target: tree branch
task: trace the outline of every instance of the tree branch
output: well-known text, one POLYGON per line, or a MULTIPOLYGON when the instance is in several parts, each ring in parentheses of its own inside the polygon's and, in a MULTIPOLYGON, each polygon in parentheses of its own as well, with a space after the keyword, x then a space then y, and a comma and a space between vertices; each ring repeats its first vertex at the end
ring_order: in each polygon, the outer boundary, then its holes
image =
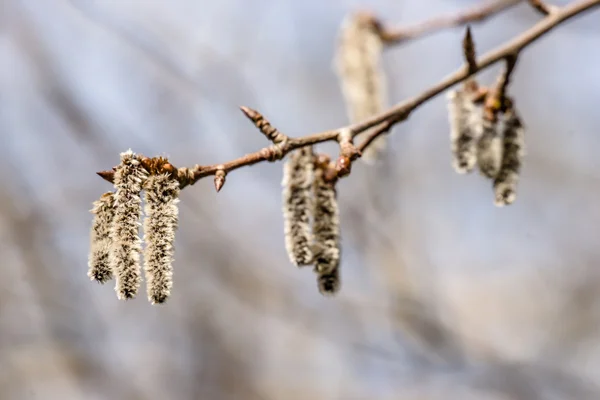
POLYGON ((556 11, 556 7, 554 6, 548 5, 543 2, 544 1, 538 0, 528 0, 529 4, 537 11, 543 15, 547 15, 556 11))
POLYGON ((429 35, 449 28, 461 26, 473 22, 480 22, 523 1, 524 0, 491 0, 482 5, 478 5, 467 10, 454 14, 440 16, 408 27, 393 29, 382 28, 381 35, 382 39, 388 44, 394 44, 411 40, 429 35))
MULTIPOLYGON (((257 126, 264 134, 272 140, 277 136, 276 143, 270 146, 228 162, 205 166, 197 165, 191 168, 175 169, 182 188, 210 175, 216 175, 215 185, 219 190, 224 183, 226 174, 239 168, 256 164, 265 161, 273 162, 281 159, 289 152, 302 147, 329 141, 337 141, 343 151, 343 142, 352 143, 352 139, 361 133, 373 127, 377 126, 361 144, 356 147, 352 144, 352 158, 359 157, 361 152, 380 135, 386 133, 397 123, 406 119, 412 111, 456 84, 465 81, 471 76, 501 61, 507 61, 508 78, 517 56, 521 51, 554 28, 572 18, 600 5, 600 0, 579 0, 563 7, 555 9, 527 31, 479 58, 475 66, 469 67, 465 65, 436 84, 414 97, 397 104, 385 112, 361 122, 336 129, 311 134, 306 136, 295 138, 284 135, 271 126, 260 113, 245 107, 243 111, 257 126)), ((114 171, 103 171, 98 173, 103 179, 112 182, 114 171)), ((496 10, 502 5, 507 8, 506 3, 516 3, 516 1, 504 1, 496 4, 496 10)), ((464 22, 465 15, 454 18, 464 22)), ((470 14, 472 19, 475 13, 470 14)))

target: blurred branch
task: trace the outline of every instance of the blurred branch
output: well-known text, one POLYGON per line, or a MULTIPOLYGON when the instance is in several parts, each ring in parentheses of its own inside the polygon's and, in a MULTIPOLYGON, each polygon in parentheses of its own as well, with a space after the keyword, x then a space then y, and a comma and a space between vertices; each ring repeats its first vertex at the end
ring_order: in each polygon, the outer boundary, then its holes
POLYGON ((393 29, 383 29, 381 33, 382 39, 389 44, 395 44, 430 35, 445 29, 461 26, 473 22, 481 22, 492 16, 505 10, 523 1, 524 0, 491 0, 482 5, 478 5, 455 14, 444 15, 427 20, 408 27, 393 29))
MULTIPOLYGON (((193 184, 200 179, 212 175, 216 175, 215 186, 220 189, 228 173, 239 168, 256 164, 265 161, 273 162, 282 159, 287 153, 302 147, 335 140, 340 146, 340 157, 335 169, 329 175, 332 180, 345 175, 349 172, 348 165, 339 161, 348 160, 353 161, 360 156, 362 151, 380 135, 384 134, 394 125, 408 118, 411 112, 456 84, 464 81, 473 75, 499 62, 514 60, 521 51, 538 39, 569 19, 600 6, 600 0, 579 0, 569 5, 559 8, 548 14, 539 22, 525 32, 479 58, 474 65, 465 65, 436 84, 414 97, 397 104, 388 110, 367 120, 340 128, 307 135, 295 138, 285 135, 276 129, 259 113, 246 107, 242 107, 242 111, 273 144, 258 151, 224 163, 204 166, 196 165, 191 168, 181 168, 177 170, 177 176, 182 187, 193 184), (375 126, 378 126, 361 145, 354 146, 353 139, 361 133, 375 126)), ((107 181, 112 182, 114 171, 104 171, 97 173, 107 181)))
POLYGON ((543 2, 544 1, 538 0, 528 0, 529 3, 535 10, 544 15, 547 15, 556 11, 558 9, 554 6, 548 5, 543 2))

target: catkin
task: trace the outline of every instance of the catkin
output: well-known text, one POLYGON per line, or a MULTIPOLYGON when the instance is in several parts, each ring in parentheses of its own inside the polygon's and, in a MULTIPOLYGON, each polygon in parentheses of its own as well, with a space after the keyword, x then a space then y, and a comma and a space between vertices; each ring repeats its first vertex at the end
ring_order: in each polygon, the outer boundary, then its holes
POLYGON ((170 174, 151 175, 144 184, 145 198, 144 240, 145 244, 144 255, 144 267, 147 289, 148 300, 153 304, 164 303, 169 296, 172 288, 174 241, 178 223, 179 182, 170 174))
POLYGON ((486 118, 483 118, 482 123, 482 133, 477 144, 477 161, 481 174, 491 179, 495 178, 501 168, 503 148, 502 141, 502 136, 503 122, 500 120, 492 121, 486 118))
MULTIPOLYGON (((383 43, 372 17, 364 13, 357 13, 347 16, 341 25, 334 62, 334 69, 338 76, 350 121, 354 123, 364 120, 383 111, 387 104, 387 98, 386 79, 382 64, 382 57, 383 43)), ((380 136, 363 152, 362 159, 370 163, 374 162, 380 152, 384 150, 386 142, 384 136, 380 136)))
POLYGON ((462 90, 454 90, 449 92, 448 97, 448 111, 450 127, 451 145, 453 160, 452 164, 456 172, 463 174, 472 171, 477 161, 477 141, 481 133, 481 126, 482 112, 481 107, 476 106, 473 102, 468 93, 462 90))
POLYGON ((140 194, 143 184, 147 177, 147 172, 140 163, 139 158, 129 149, 127 152, 121 153, 121 163, 116 169, 114 176, 115 196, 115 212, 114 221, 111 231, 112 246, 111 251, 111 262, 116 280, 115 290, 119 299, 130 299, 135 297, 139 288, 141 279, 140 264, 141 241, 138 234, 141 214, 141 203, 140 194))
POLYGON ((320 168, 315 169, 314 189, 315 201, 313 230, 314 242, 313 249, 315 253, 315 265, 314 270, 318 276, 319 288, 322 294, 334 294, 340 287, 338 270, 340 262, 340 233, 339 210, 336 195, 336 190, 334 184, 324 179, 324 170, 320 168))
POLYGON ((496 206, 501 207, 513 203, 516 198, 516 189, 519 178, 520 171, 524 154, 524 127, 518 115, 514 109, 511 109, 506 112, 503 136, 503 154, 501 168, 494 181, 495 201, 496 206))
POLYGON ((327 296, 333 295, 339 291, 340 285, 339 266, 329 273, 325 274, 319 274, 317 278, 317 282, 319 291, 322 295, 327 296))
POLYGON ((94 215, 91 231, 90 250, 88 261, 88 277, 93 280, 103 284, 112 279, 113 274, 109 258, 111 243, 110 233, 114 217, 114 193, 109 192, 102 195, 99 200, 95 201, 91 211, 94 215))
POLYGON ((312 263, 313 255, 310 247, 312 239, 310 227, 310 221, 313 210, 311 193, 314 171, 314 157, 311 147, 304 147, 291 154, 289 159, 284 165, 282 187, 285 246, 291 263, 297 266, 304 266, 312 263))

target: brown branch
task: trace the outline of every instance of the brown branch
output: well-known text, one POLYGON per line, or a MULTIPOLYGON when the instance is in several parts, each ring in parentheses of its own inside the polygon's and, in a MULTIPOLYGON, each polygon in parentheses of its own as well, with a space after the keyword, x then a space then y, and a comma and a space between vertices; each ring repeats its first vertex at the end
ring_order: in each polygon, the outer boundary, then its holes
POLYGON ((557 10, 558 9, 554 6, 548 5, 543 2, 544 1, 538 0, 528 0, 528 3, 536 10, 543 15, 547 15, 557 10))
POLYGON ((395 29, 390 29, 382 28, 380 33, 383 41, 389 44, 395 44, 422 37, 450 28, 456 27, 475 22, 480 22, 523 1, 524 0, 491 0, 482 5, 478 5, 457 14, 450 14, 441 16, 407 27, 395 29))
MULTIPOLYGON (((348 132, 352 138, 373 127, 379 126, 370 133, 363 143, 356 148, 359 154, 374 140, 380 135, 386 133, 393 125, 406 119, 413 110, 457 84, 466 80, 473 75, 501 61, 516 58, 521 51, 554 28, 572 18, 596 7, 600 6, 600 0, 580 0, 563 7, 558 8, 525 32, 479 58, 474 72, 463 66, 439 82, 418 95, 395 105, 387 111, 361 122, 337 129, 320 132, 297 138, 290 137, 278 143, 228 162, 206 166, 197 165, 190 169, 182 168, 178 170, 178 177, 183 187, 207 176, 214 175, 219 171, 223 171, 218 174, 226 174, 239 168, 265 161, 275 161, 281 159, 289 152, 302 147, 329 141, 340 141, 341 132, 348 132)), ((113 171, 102 171, 97 174, 112 183, 113 171)), ((507 62, 508 80, 512 66, 507 62)))

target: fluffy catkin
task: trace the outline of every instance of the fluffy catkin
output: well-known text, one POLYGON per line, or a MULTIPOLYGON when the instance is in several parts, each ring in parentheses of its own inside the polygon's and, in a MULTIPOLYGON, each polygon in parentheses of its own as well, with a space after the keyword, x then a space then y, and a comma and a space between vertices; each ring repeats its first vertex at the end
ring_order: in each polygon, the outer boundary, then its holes
POLYGON ((472 171, 477 161, 477 141, 481 133, 481 122, 482 112, 481 107, 476 106, 465 91, 455 90, 448 93, 448 111, 450 127, 451 147, 453 159, 452 163, 455 170, 459 173, 464 174, 472 171))
POLYGON ((102 195, 99 200, 95 201, 91 211, 94 215, 91 231, 90 250, 88 261, 88 277, 93 280, 103 284, 112 279, 113 275, 109 258, 111 243, 110 233, 114 217, 114 193, 109 192, 102 195))
POLYGON ((327 296, 331 296, 338 292, 340 287, 339 265, 332 272, 325 274, 319 274, 317 278, 317 282, 319 291, 322 295, 327 296))
POLYGON ((315 264, 314 271, 317 273, 320 292, 326 294, 334 294, 340 287, 338 270, 340 262, 340 233, 339 210, 336 195, 336 190, 334 184, 326 181, 324 178, 324 171, 320 168, 315 169, 314 190, 315 200, 313 229, 314 243, 313 248, 315 260, 315 264))
POLYGON ((314 156, 311 147, 304 147, 291 154, 289 159, 284 165, 282 187, 285 246, 290 260, 296 267, 312 264, 313 255, 310 247, 312 238, 310 227, 310 221, 313 210, 312 203, 312 187, 314 170, 313 161, 314 156))
POLYGON ((496 121, 491 121, 483 117, 482 122, 482 133, 477 144, 477 161, 481 174, 491 179, 495 178, 499 171, 502 163, 502 155, 503 151, 502 136, 503 121, 499 119, 496 121))
POLYGON ((145 244, 144 255, 144 267, 147 289, 148 300, 153 304, 164 303, 169 297, 172 287, 174 241, 178 223, 178 207, 180 187, 178 181, 168 174, 151 175, 144 184, 145 196, 144 240, 145 244))
MULTIPOLYGON (((345 101, 348 114, 351 122, 359 122, 383 111, 387 105, 386 77, 382 65, 382 56, 383 44, 372 17, 364 13, 356 13, 347 16, 341 25, 334 62, 334 69, 338 76, 345 101)), ((362 154, 362 159, 371 164, 376 160, 379 153, 384 150, 386 142, 383 134, 373 142, 362 154)))
POLYGON ((518 115, 515 110, 509 110, 505 115, 505 119, 503 139, 503 155, 501 168, 494 181, 495 199, 495 205, 501 207, 513 203, 516 198, 516 189, 519 178, 519 175, 524 154, 524 127, 518 115))
POLYGON ((135 297, 139 288, 141 279, 140 264, 141 241, 138 234, 141 214, 141 204, 140 193, 147 176, 147 172, 140 163, 139 158, 129 149, 127 152, 121 153, 121 163, 116 169, 114 176, 115 196, 115 213, 113 226, 111 230, 112 245, 111 250, 111 262, 116 280, 115 290, 119 299, 130 299, 135 297))

